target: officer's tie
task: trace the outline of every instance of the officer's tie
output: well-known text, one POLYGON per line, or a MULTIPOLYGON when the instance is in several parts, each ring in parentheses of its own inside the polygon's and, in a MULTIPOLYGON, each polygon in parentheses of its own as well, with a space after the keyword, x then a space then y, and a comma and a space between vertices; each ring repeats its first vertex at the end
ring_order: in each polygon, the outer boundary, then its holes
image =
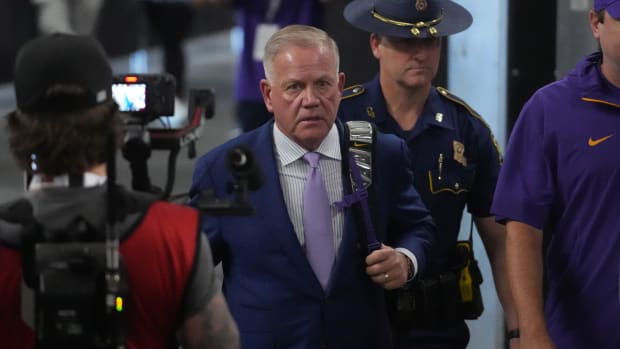
POLYGON ((332 221, 330 205, 324 181, 318 166, 320 154, 315 152, 309 152, 304 155, 304 160, 310 164, 311 169, 305 186, 303 204, 303 219, 305 246, 307 258, 323 288, 326 289, 329 279, 334 259, 334 251, 332 221))

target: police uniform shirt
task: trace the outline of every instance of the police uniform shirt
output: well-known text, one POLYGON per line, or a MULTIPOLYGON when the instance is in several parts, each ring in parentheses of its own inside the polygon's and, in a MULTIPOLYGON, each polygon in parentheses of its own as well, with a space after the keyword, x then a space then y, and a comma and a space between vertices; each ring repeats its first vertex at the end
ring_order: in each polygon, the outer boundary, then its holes
POLYGON ((437 250, 442 268, 446 268, 457 239, 464 207, 476 217, 491 216, 490 207, 501 162, 499 148, 488 126, 470 107, 446 90, 438 87, 432 88, 421 115, 412 130, 403 130, 396 121, 388 112, 385 100, 377 77, 363 85, 352 86, 344 91, 338 117, 343 121, 356 120, 367 120, 375 123, 380 131, 397 135, 405 140, 410 150, 414 176, 414 184, 431 213, 438 228, 437 250))

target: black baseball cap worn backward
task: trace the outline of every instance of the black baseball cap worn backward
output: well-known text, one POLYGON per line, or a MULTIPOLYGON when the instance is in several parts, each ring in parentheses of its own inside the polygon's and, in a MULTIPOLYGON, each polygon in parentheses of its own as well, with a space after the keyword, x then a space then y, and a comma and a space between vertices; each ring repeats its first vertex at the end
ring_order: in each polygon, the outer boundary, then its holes
POLYGON ((113 80, 113 74, 103 47, 92 36, 57 33, 38 37, 28 42, 21 47, 16 57, 14 71, 14 84, 17 106, 20 111, 29 113, 44 112, 72 112, 92 107, 111 99, 111 87, 113 80), (50 88, 57 85, 68 85, 78 87, 86 91, 82 94, 50 93, 50 88))

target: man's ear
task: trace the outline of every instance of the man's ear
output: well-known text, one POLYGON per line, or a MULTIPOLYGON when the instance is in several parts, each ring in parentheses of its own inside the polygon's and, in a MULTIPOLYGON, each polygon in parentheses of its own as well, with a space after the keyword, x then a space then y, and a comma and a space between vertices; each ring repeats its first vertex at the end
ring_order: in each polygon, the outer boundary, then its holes
POLYGON ((270 94, 272 90, 270 83, 265 79, 261 79, 260 84, 260 88, 263 99, 266 107, 269 112, 273 113, 273 110, 271 98, 270 94))
POLYGON ((341 93, 343 92, 346 80, 346 76, 344 72, 339 72, 338 75, 338 84, 339 90, 341 93))
POLYGON ((372 53, 375 58, 379 59, 380 54, 378 50, 378 47, 380 43, 381 39, 381 37, 375 33, 371 33, 369 37, 369 45, 372 53))
POLYGON ((593 10, 590 10, 589 15, 589 23, 594 37, 598 39, 598 26, 599 22, 597 13, 593 10))

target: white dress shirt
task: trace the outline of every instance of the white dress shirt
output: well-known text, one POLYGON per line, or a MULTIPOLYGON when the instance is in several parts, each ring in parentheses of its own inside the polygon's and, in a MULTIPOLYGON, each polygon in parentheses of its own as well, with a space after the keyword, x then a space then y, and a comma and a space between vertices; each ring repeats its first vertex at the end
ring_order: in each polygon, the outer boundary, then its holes
MULTIPOLYGON (((274 124, 273 133, 278 172, 286 206, 294 228, 297 238, 302 246, 304 245, 303 210, 303 194, 306 181, 311 171, 311 166, 302 158, 308 151, 289 138, 274 124)), ((332 226, 334 234, 334 250, 337 252, 342 240, 344 219, 344 214, 333 203, 343 200, 342 167, 342 161, 339 135, 336 126, 333 125, 326 137, 315 151, 320 154, 319 167, 325 183, 329 200, 331 204, 332 226)), ((416 275, 417 273, 417 259, 412 252, 404 248, 396 248, 396 250, 404 254, 412 261, 416 275)))
MULTIPOLYGON (((274 123, 273 132, 276 157, 279 175, 286 206, 297 237, 301 245, 304 245, 303 210, 302 204, 305 184, 311 170, 310 165, 302 158, 308 151, 282 133, 274 123)), ((334 250, 337 251, 342 239, 344 218, 343 212, 337 209, 334 203, 342 200, 343 194, 340 145, 337 129, 334 124, 327 136, 315 151, 321 154, 319 162, 319 168, 324 179, 328 197, 331 204, 332 226, 334 234, 334 250)))

